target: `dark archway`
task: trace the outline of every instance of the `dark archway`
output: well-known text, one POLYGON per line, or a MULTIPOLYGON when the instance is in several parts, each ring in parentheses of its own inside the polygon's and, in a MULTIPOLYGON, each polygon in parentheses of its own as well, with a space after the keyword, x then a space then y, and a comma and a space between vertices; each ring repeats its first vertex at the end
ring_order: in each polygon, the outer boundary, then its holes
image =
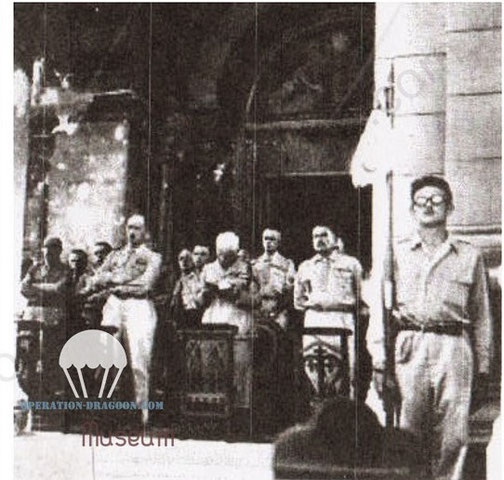
MULTIPOLYGON (((359 257, 367 268, 371 263, 371 193, 354 189, 349 174, 351 157, 372 107, 374 55, 374 4, 306 5, 264 6, 257 9, 253 21, 240 39, 236 40, 227 58, 217 85, 222 132, 234 140, 234 153, 231 159, 234 181, 230 197, 235 226, 245 247, 254 255, 260 251, 260 232, 267 225, 275 224, 299 241, 299 234, 321 222, 330 223, 344 239, 350 253, 359 257), (317 205, 318 212, 313 211, 313 205, 317 205)), ((298 261, 309 253, 309 249, 299 246, 289 253, 298 261)))

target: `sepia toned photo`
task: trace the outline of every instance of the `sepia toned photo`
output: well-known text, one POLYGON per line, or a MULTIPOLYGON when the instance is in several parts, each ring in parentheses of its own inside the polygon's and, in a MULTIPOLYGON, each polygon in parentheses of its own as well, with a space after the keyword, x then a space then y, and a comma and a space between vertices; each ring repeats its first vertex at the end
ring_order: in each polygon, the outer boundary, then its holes
POLYGON ((500 405, 501 379, 501 131, 501 3, 78 3, 14 3, 14 104, 15 330, 14 467, 15 480, 222 479, 496 480, 502 478, 500 405))

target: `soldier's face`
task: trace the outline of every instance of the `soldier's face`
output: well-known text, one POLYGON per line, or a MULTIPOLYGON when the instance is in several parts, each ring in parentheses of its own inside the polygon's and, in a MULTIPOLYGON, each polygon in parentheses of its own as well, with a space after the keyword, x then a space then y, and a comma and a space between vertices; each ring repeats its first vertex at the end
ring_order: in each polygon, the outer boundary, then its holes
POLYGON ((312 235, 313 243, 313 247, 316 252, 321 253, 329 251, 331 246, 331 236, 329 230, 325 228, 315 228, 312 235))
POLYGON ((73 270, 78 271, 82 271, 86 268, 87 264, 87 258, 80 254, 76 253, 70 253, 68 261, 69 267, 73 270))
POLYGON ((186 272, 190 270, 193 266, 193 261, 191 253, 189 251, 181 252, 181 253, 178 258, 179 267, 182 272, 186 272))
POLYGON ((69 266, 72 270, 77 270, 79 267, 79 257, 77 254, 73 253, 72 252, 69 256, 68 262, 69 266))
POLYGON ((43 257, 44 261, 47 265, 54 265, 60 259, 61 251, 59 248, 52 246, 50 247, 43 247, 42 252, 43 257))
POLYGON ((412 213, 418 225, 424 227, 433 227, 446 224, 447 216, 452 211, 452 206, 448 204, 444 190, 434 186, 425 186, 417 191, 414 196, 412 207, 412 213))
POLYGON ((93 261, 94 261, 96 265, 102 265, 104 261, 108 254, 105 248, 98 246, 94 249, 93 254, 93 261))
POLYGON ((194 265, 198 268, 202 267, 202 266, 208 262, 209 258, 209 254, 206 249, 202 248, 196 247, 193 252, 192 256, 193 256, 194 265))
POLYGON ((278 239, 275 235, 270 233, 266 233, 263 237, 263 246, 265 251, 269 254, 275 253, 278 249, 278 243, 279 245, 278 239))
POLYGON ((144 239, 145 235, 145 230, 144 226, 138 223, 131 223, 127 225, 127 230, 128 242, 133 245, 138 245, 142 243, 144 239))

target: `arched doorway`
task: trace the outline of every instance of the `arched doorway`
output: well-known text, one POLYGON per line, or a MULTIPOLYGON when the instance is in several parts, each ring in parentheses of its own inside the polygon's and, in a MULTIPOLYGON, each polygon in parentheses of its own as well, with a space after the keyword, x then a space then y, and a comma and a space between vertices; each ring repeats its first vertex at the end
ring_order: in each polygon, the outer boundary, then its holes
MULTIPOLYGON (((344 241, 347 252, 359 258, 367 270, 371 265, 371 193, 369 189, 354 189, 349 172, 352 155, 372 107, 373 77, 374 5, 339 5, 311 12, 311 22, 300 23, 283 21, 278 27, 282 30, 271 40, 266 33, 264 15, 257 18, 258 28, 254 34, 257 40, 252 71, 241 77, 250 87, 233 85, 242 93, 239 103, 244 110, 235 161, 234 203, 237 214, 236 227, 241 234, 243 244, 254 256, 260 253, 260 233, 267 226, 279 228, 283 233, 283 252, 298 263, 311 255, 311 229, 318 224, 330 225, 344 241), (261 48, 263 38, 269 38, 270 42, 261 48)), ((229 100, 222 101, 230 110, 229 100)), ((230 72, 233 68, 228 64, 226 71, 230 72)), ((235 51, 234 57, 241 58, 235 51)))

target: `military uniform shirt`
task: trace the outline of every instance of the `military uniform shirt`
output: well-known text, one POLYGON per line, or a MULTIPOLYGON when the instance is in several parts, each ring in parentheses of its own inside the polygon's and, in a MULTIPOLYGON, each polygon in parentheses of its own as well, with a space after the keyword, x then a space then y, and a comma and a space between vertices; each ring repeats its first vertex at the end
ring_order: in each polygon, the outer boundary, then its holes
POLYGON ((101 267, 92 278, 93 282, 99 281, 101 282, 109 280, 115 284, 130 285, 141 289, 147 293, 153 288, 154 284, 159 276, 161 265, 161 256, 148 248, 143 244, 135 248, 127 246, 119 250, 111 252, 107 257, 101 267))
POLYGON ((429 323, 442 324, 457 322, 470 326, 473 330, 476 355, 480 373, 488 373, 492 349, 492 327, 489 300, 487 275, 482 257, 478 250, 469 244, 449 237, 438 249, 432 258, 425 253, 420 239, 416 237, 400 243, 397 249, 395 267, 396 295, 398 306, 420 319, 428 319, 429 323))

